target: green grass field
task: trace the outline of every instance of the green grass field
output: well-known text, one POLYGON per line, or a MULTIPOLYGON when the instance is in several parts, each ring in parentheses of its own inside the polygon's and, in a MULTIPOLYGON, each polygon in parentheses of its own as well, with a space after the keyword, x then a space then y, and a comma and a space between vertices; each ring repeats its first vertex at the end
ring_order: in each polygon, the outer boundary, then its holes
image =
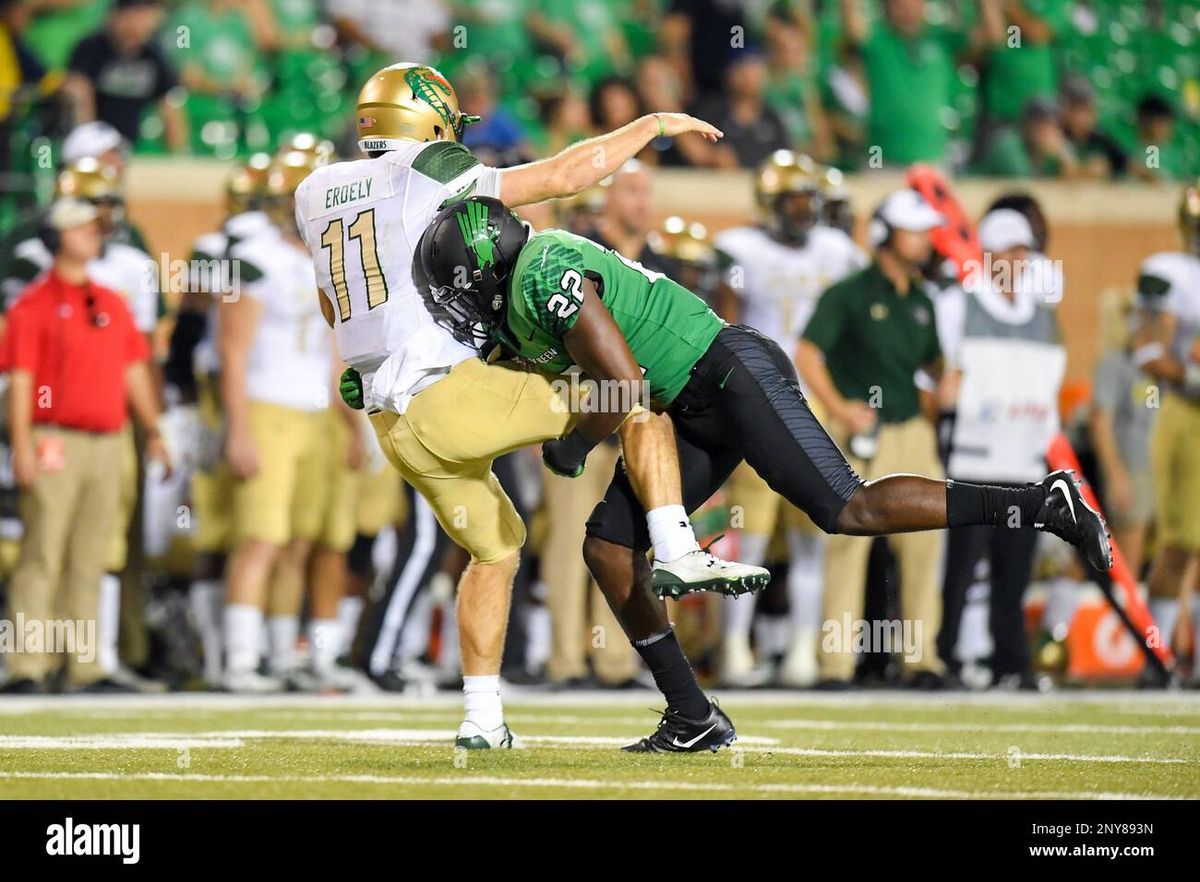
POLYGON ((91 698, 7 698, 0 701, 0 798, 699 798, 1200 798, 1200 695, 1101 692, 1017 695, 730 693, 722 703, 739 727, 735 749, 701 755, 655 756, 622 754, 617 747, 651 731, 658 697, 650 692, 590 694, 514 694, 507 699, 508 719, 525 750, 457 753, 450 747, 461 713, 459 695, 431 699, 298 697, 256 698, 210 695, 91 698))

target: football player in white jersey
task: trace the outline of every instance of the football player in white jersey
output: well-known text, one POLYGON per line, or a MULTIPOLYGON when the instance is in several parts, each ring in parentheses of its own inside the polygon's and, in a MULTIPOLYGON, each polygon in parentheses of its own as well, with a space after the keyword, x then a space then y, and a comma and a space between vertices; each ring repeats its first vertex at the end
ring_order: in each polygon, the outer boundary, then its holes
MULTIPOLYGON (((820 223, 822 207, 822 172, 809 157, 779 150, 756 170, 755 193, 761 223, 728 229, 715 236, 714 245, 729 260, 721 301, 724 318, 751 326, 777 342, 785 352, 792 354, 820 295, 829 285, 866 265, 866 256, 843 230, 820 223)), ((816 680, 816 654, 822 586, 825 535, 799 510, 771 491, 764 480, 744 464, 736 470, 729 486, 729 501, 741 518, 739 557, 748 564, 764 565, 767 549, 780 517, 784 520, 789 555, 789 648, 778 677, 784 686, 811 686, 816 680)), ((749 643, 755 599, 726 599, 721 677, 729 685, 758 685, 768 673, 756 667, 749 643)))
MULTIPOLYGON (((550 159, 501 170, 484 167, 459 142, 464 126, 473 120, 460 112, 453 88, 434 68, 415 64, 395 64, 376 73, 361 90, 357 107, 359 145, 369 158, 322 167, 301 185, 296 195, 297 223, 312 253, 327 319, 336 330, 340 354, 351 367, 343 381, 343 397, 369 411, 383 450, 402 476, 427 498, 445 531, 472 556, 459 585, 458 614, 467 711, 456 744, 464 748, 511 747, 512 736, 504 722, 498 675, 511 586, 526 529, 491 471, 491 461, 500 454, 541 442, 547 466, 569 477, 580 473, 589 448, 602 440, 570 435, 575 409, 543 374, 482 362, 473 349, 434 322, 414 284, 412 266, 416 242, 442 206, 471 195, 493 196, 517 206, 575 194, 607 177, 656 137, 695 132, 714 141, 721 132, 685 114, 652 113, 606 135, 571 146, 550 159)), ((766 571, 723 562, 700 550, 683 508, 673 437, 662 417, 627 422, 622 428, 626 465, 645 500, 660 569, 676 580, 700 588, 733 592, 765 584, 766 571)))
POLYGON ((222 461, 221 440, 223 425, 219 391, 216 334, 217 302, 231 293, 229 250, 240 241, 258 235, 272 226, 262 207, 272 156, 259 152, 233 168, 226 182, 226 218, 220 228, 197 237, 188 258, 188 273, 172 333, 164 374, 183 406, 196 407, 198 436, 192 440, 195 466, 190 494, 195 526, 193 541, 197 559, 189 595, 190 613, 202 643, 204 679, 210 686, 219 686, 222 676, 222 640, 225 599, 224 572, 231 539, 232 474, 222 461))
MULTIPOLYGON (((1152 567, 1148 585, 1150 608, 1163 639, 1170 642, 1176 630, 1179 599, 1187 582, 1196 579, 1200 560, 1200 426, 1200 364, 1195 343, 1200 337, 1200 180, 1184 188, 1178 212, 1183 248, 1179 251, 1154 254, 1141 264, 1137 287, 1137 302, 1141 312, 1140 326, 1135 336, 1134 360, 1140 369, 1159 381, 1164 393, 1151 441, 1151 464, 1153 472, 1159 550, 1152 567)), ((1194 653, 1196 661, 1192 679, 1200 681, 1200 653, 1194 653)), ((1200 628, 1200 607, 1192 596, 1195 622, 1200 628)))
POLYGON ((222 405, 227 426, 226 457, 234 479, 232 495, 233 543, 226 570, 227 589, 224 619, 226 662, 223 683, 230 691, 273 691, 295 672, 294 654, 307 560, 325 511, 329 490, 323 452, 334 377, 333 338, 321 315, 312 261, 295 228, 292 196, 298 183, 315 167, 312 156, 291 150, 276 158, 268 175, 266 199, 272 226, 228 249, 236 270, 234 289, 218 305, 217 337, 222 405), (259 639, 266 603, 271 677, 258 675, 259 639))

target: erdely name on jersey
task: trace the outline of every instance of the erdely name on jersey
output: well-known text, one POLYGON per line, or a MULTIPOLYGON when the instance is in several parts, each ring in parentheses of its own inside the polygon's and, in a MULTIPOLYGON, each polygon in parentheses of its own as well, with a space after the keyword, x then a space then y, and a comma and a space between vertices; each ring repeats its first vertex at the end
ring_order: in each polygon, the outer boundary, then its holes
MULTIPOLYGON (((299 187, 296 194, 297 224, 311 254, 318 284, 333 309, 338 348, 343 359, 362 374, 365 408, 403 412, 412 396, 444 376, 453 366, 476 354, 434 322, 413 282, 413 256, 418 240, 440 209, 450 201, 470 195, 499 196, 500 171, 481 165, 464 146, 454 142, 410 143, 377 157, 337 163, 317 168, 299 187)), ((367 144, 365 150, 387 150, 367 144)))

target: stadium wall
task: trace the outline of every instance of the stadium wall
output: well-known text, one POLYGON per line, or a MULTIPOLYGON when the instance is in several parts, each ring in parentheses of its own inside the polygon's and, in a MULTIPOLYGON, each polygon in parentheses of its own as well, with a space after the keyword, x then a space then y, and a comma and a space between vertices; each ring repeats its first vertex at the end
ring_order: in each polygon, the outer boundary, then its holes
MULTIPOLYGON (((1104 306, 1133 286, 1141 259, 1154 252, 1178 247, 1175 219, 1177 193, 1174 187, 1089 183, 970 180, 956 183, 956 192, 970 214, 977 217, 992 199, 1006 190, 1023 189, 1033 193, 1044 204, 1050 223, 1049 255, 1062 261, 1067 288, 1060 316, 1068 351, 1068 376, 1074 380, 1090 377, 1102 345, 1102 314, 1104 306)), ((227 164, 214 161, 138 159, 131 168, 128 195, 131 218, 141 226, 161 262, 186 258, 192 240, 220 224, 227 164)), ((675 213, 706 224, 711 233, 754 217, 750 173, 662 169, 656 175, 656 197, 660 219, 675 213)), ((881 173, 847 179, 859 222, 858 239, 863 242, 866 214, 887 192, 903 183, 898 175, 881 173)))

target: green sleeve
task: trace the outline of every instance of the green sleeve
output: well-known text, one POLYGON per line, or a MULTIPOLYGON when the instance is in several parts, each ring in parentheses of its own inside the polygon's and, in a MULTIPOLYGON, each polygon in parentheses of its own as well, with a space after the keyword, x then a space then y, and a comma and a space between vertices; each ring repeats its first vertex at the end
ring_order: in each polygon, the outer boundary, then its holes
POLYGON ((514 284, 518 287, 516 305, 526 320, 534 326, 559 339, 572 328, 578 319, 582 297, 582 283, 585 271, 583 256, 581 250, 557 238, 535 236, 525 247, 534 249, 533 255, 514 284))
POLYGON ((816 307, 803 332, 803 338, 814 344, 823 352, 827 354, 833 349, 842 335, 845 326, 847 312, 846 308, 849 290, 839 284, 831 287, 819 298, 816 307))
POLYGON ((441 184, 446 184, 480 163, 466 147, 456 142, 439 141, 432 143, 418 154, 412 163, 412 169, 441 184))

